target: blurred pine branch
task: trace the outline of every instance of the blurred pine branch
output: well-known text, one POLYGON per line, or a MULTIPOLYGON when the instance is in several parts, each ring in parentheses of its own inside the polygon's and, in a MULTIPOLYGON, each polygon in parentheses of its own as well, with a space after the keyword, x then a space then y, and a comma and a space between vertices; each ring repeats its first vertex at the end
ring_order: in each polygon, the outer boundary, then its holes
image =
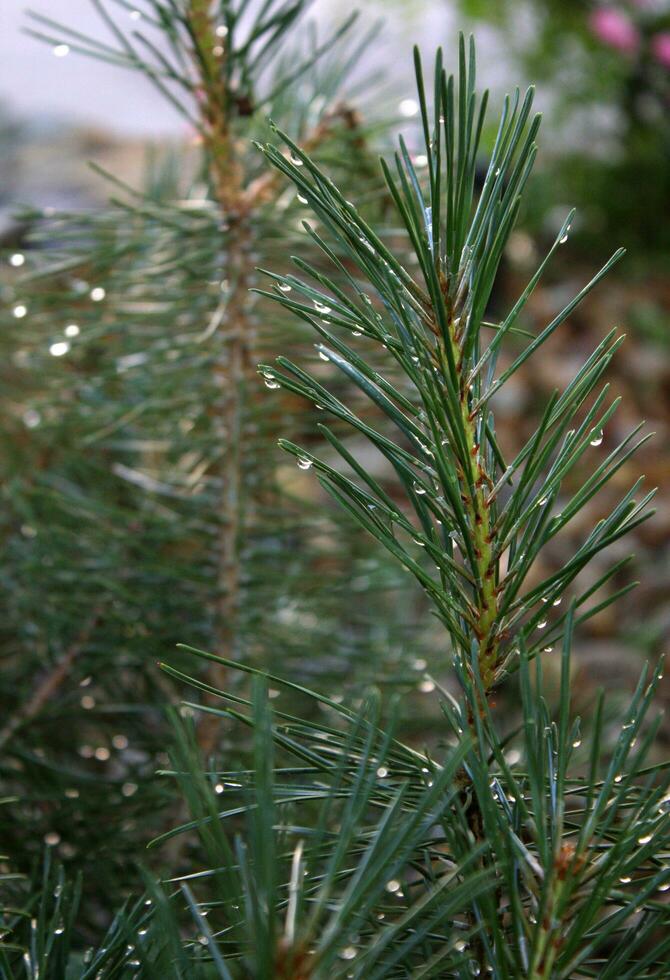
MULTIPOLYGON (((112 197, 108 208, 96 212, 42 213, 27 208, 21 218, 30 231, 4 289, 3 402, 7 410, 7 439, 3 459, 3 584, 10 599, 0 632, 5 667, 2 781, 16 802, 3 809, 3 834, 11 843, 14 865, 28 874, 46 839, 58 841, 58 853, 73 867, 86 868, 87 907, 104 916, 131 885, 146 838, 175 816, 166 790, 146 778, 164 761, 166 684, 155 664, 184 635, 231 658, 273 655, 291 670, 302 670, 316 645, 324 656, 310 670, 346 676, 355 660, 359 679, 376 674, 385 657, 400 659, 407 627, 391 610, 399 579, 354 542, 334 512, 324 521, 302 486, 282 477, 273 455, 278 429, 261 399, 256 364, 262 353, 303 340, 285 317, 262 318, 250 290, 258 260, 281 262, 303 235, 299 223, 304 207, 249 142, 267 133, 266 112, 273 111, 309 152, 336 162, 336 171, 370 198, 369 211, 379 213, 379 182, 374 178, 368 143, 375 134, 346 99, 347 74, 371 36, 350 18, 324 39, 298 26, 307 3, 226 4, 154 2, 133 6, 95 1, 108 40, 89 39, 39 13, 30 14, 30 32, 63 52, 84 53, 143 74, 189 121, 199 145, 149 164, 145 186, 137 190, 101 170, 112 197), (352 590, 383 611, 373 638, 362 607, 351 609, 352 590), (346 566, 357 586, 345 587, 337 572, 346 566), (115 820, 120 840, 108 837, 105 819, 115 820)), ((204 715, 197 732, 204 755, 229 746, 213 717, 204 715)), ((210 664, 210 684, 228 683, 218 665, 210 664)), ((288 401, 282 413, 292 418, 301 407, 288 401)))

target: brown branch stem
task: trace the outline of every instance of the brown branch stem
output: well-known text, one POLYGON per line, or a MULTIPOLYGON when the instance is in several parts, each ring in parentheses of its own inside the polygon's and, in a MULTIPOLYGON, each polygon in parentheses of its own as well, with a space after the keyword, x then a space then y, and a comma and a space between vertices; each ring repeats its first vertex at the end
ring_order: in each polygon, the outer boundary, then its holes
MULTIPOLYGON (((215 336, 220 344, 215 369, 215 383, 219 393, 215 410, 218 443, 225 448, 216 474, 221 483, 219 515, 220 523, 215 609, 215 641, 217 652, 234 661, 238 635, 240 596, 240 548, 245 536, 244 487, 244 405, 248 383, 255 367, 255 335, 249 312, 249 289, 255 265, 252 255, 254 214, 273 197, 282 175, 270 170, 247 183, 240 146, 234 130, 233 118, 250 114, 254 110, 228 85, 226 71, 226 39, 218 35, 209 0, 190 0, 187 15, 193 45, 192 60, 198 80, 200 112, 213 192, 226 226, 225 277, 229 284, 225 319, 215 336)), ((329 136, 338 122, 353 131, 361 125, 357 112, 342 103, 325 115, 300 146, 311 153, 329 136)), ((215 715, 205 714, 198 722, 198 743, 206 756, 216 748, 220 725, 215 715)), ((221 665, 211 664, 206 681, 221 690, 229 684, 227 672, 221 665)))
POLYGON ((52 700, 69 675, 73 666, 100 620, 101 610, 97 609, 93 613, 76 638, 38 686, 31 697, 9 720, 0 732, 0 751, 22 727, 38 717, 47 704, 52 700))

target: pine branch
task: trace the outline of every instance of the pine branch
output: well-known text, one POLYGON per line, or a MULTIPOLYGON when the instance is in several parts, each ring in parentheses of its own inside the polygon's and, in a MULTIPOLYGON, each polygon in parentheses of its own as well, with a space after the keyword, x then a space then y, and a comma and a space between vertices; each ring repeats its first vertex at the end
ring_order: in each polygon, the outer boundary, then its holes
MULTIPOLYGON (((31 18, 50 32, 28 31, 39 38, 141 72, 185 115, 202 138, 206 173, 219 219, 219 253, 207 275, 220 275, 224 296, 202 333, 202 341, 211 339, 216 349, 211 370, 214 401, 207 409, 212 421, 215 462, 206 469, 206 479, 219 481, 220 495, 215 511, 219 529, 216 550, 216 581, 213 611, 216 648, 236 659, 239 643, 239 617, 242 559, 253 521, 246 472, 254 469, 247 447, 246 427, 259 340, 249 292, 255 274, 252 254, 259 244, 264 214, 280 183, 277 173, 268 167, 262 173, 248 154, 248 134, 257 123, 259 108, 279 103, 283 91, 325 58, 349 32, 355 18, 349 18, 321 44, 315 44, 307 57, 277 62, 274 74, 268 69, 309 5, 302 0, 287 5, 271 0, 246 21, 244 3, 227 5, 221 10, 206 0, 190 0, 180 7, 160 0, 136 18, 140 27, 129 32, 117 22, 105 0, 91 1, 112 36, 112 43, 100 42, 33 12, 31 18), (151 29, 168 41, 168 55, 151 38, 151 29)), ((326 95, 337 92, 338 71, 324 88, 324 105, 311 128, 306 130, 299 144, 310 153, 340 134, 353 134, 358 147, 362 148, 361 121, 355 110, 341 101, 330 108, 326 95)), ((175 212, 133 193, 133 212, 189 233, 189 229, 175 212)), ((212 751, 217 735, 212 719, 203 719, 203 749, 212 751)), ((165 487, 144 479, 145 489, 161 492, 165 487)), ((117 466, 115 473, 129 479, 142 479, 117 466)), ((211 682, 224 686, 226 680, 215 672, 211 682)))
MULTIPOLYGON (((513 740, 519 761, 511 762, 510 741, 502 738, 489 706, 461 669, 464 704, 446 697, 442 707, 454 744, 439 761, 400 742, 388 720, 380 718, 374 698, 357 710, 252 667, 227 663, 228 668, 241 670, 282 691, 298 690, 328 709, 326 720, 308 721, 282 709, 272 719, 253 702, 229 692, 215 692, 219 706, 206 709, 254 730, 261 749, 253 771, 202 772, 196 759, 181 754, 172 771, 190 802, 193 820, 170 835, 196 829, 209 841, 209 869, 184 878, 195 891, 218 875, 223 889, 216 898, 193 898, 191 905, 212 914, 222 908, 220 952, 231 968, 240 949, 256 963, 274 963, 274 974, 255 967, 258 975, 274 976, 288 964, 316 980, 328 975, 385 978, 397 963, 419 977, 424 966, 444 977, 461 977, 464 962, 500 977, 533 976, 567 980, 577 972, 614 978, 625 965, 631 976, 662 976, 664 951, 670 948, 669 919, 663 896, 670 886, 670 872, 664 858, 670 839, 670 766, 644 768, 657 726, 643 732, 661 675, 660 666, 650 679, 644 670, 603 773, 598 757, 603 743, 603 713, 597 710, 590 755, 580 756, 580 722, 569 718, 572 637, 575 619, 572 603, 563 645, 557 715, 552 719, 545 699, 541 663, 522 651, 520 666, 521 728, 513 740), (266 822, 263 842, 272 840, 271 823, 285 834, 281 850, 256 851, 241 885, 234 878, 247 858, 231 852, 224 829, 244 816, 266 822), (357 939, 350 941, 350 912, 383 882, 396 903, 382 905, 383 919, 356 917, 357 939), (254 936, 239 932, 241 895, 259 916, 287 916, 285 932, 256 931, 248 913, 243 920, 254 936), (284 866, 283 885, 269 903, 255 885, 271 872, 267 864, 284 866), (396 821, 410 850, 401 851, 395 838, 372 860, 384 828, 396 821), (290 758, 271 776, 271 738, 277 753, 290 758), (378 814, 379 837, 367 829, 366 806, 378 814), (336 937, 341 963, 328 958, 330 939, 336 937), (316 825, 308 814, 320 800, 324 810, 316 825), (424 834, 412 835, 425 814, 424 834), (428 797, 436 803, 429 816, 424 807, 428 797), (450 909, 447 896, 466 905, 450 909), (467 734, 467 716, 472 717, 472 734, 467 734), (304 900, 291 898, 292 887, 304 900)), ((165 667, 170 675, 187 679, 173 667, 165 667)))
MULTIPOLYGON (((190 0, 186 15, 186 26, 193 45, 192 57, 198 77, 199 106, 213 189, 227 234, 224 272, 228 282, 225 316, 219 331, 220 354, 215 367, 215 385, 219 392, 219 406, 214 405, 218 444, 226 447, 218 475, 223 490, 219 510, 221 527, 216 612, 218 649, 236 659, 238 640, 237 618, 240 599, 241 552, 248 529, 244 488, 245 454, 244 415, 249 383, 255 369, 256 330, 250 312, 249 294, 253 272, 254 223, 257 210, 267 202, 277 187, 276 173, 271 170, 249 182, 244 166, 244 150, 238 149, 239 135, 232 125, 233 112, 245 117, 256 112, 253 103, 231 84, 231 74, 226 58, 239 58, 242 52, 229 49, 233 42, 229 26, 219 29, 209 0, 190 0)), ((339 120, 352 129, 360 124, 356 113, 343 105, 324 115, 313 132, 308 133, 302 145, 307 152, 313 152, 332 135, 333 127, 339 120)), ((218 731, 215 718, 206 715, 201 721, 200 744, 206 755, 215 749, 218 731)), ((285 23, 278 18, 277 31, 286 29, 301 12, 302 4, 298 3, 285 23)), ((225 679, 213 668, 210 683, 225 687, 225 679)))
MULTIPOLYGON (((82 648, 78 669, 92 684, 84 694, 65 679, 40 728, 26 724, 18 729, 1 773, 15 802, 0 817, 20 870, 29 871, 38 841, 60 835, 59 852, 86 874, 85 928, 91 928, 137 877, 130 854, 163 825, 172 803, 147 775, 165 747, 160 708, 165 693, 155 676, 155 661, 189 623, 192 641, 226 653, 234 661, 244 651, 276 650, 293 669, 322 669, 307 653, 318 643, 330 671, 345 677, 355 658, 359 675, 377 670, 376 650, 397 658, 405 623, 390 616, 367 648, 361 641, 371 635, 363 609, 350 611, 349 588, 335 581, 334 568, 345 561, 373 604, 385 608, 397 579, 384 567, 377 568, 359 545, 345 555, 345 538, 308 503, 276 480, 269 452, 277 428, 250 387, 259 387, 251 367, 274 334, 291 346, 298 336, 286 318, 262 323, 248 294, 257 249, 268 262, 287 253, 302 206, 290 193, 279 194, 279 181, 248 144, 250 135, 268 132, 260 106, 269 106, 310 153, 325 146, 363 148, 360 124, 339 92, 346 66, 365 39, 359 34, 341 61, 342 29, 324 40, 291 38, 304 2, 261 4, 250 18, 244 2, 208 9, 207 37, 199 39, 205 7, 171 2, 139 0, 137 7, 101 0, 94 4, 107 30, 103 42, 34 16, 46 41, 144 74, 202 136, 201 149, 150 161, 144 186, 138 191, 109 176, 112 200, 107 210, 46 215, 27 209, 26 261, 20 272, 10 271, 3 317, 10 447, 2 456, 9 611, 3 625, 8 675, 6 707, 30 702, 36 669, 75 635, 103 594, 110 601, 91 648, 82 648), (221 167, 228 162, 239 170, 231 205, 221 167), (125 832, 123 849, 104 830, 102 816, 125 832), (314 569, 323 570, 325 553, 332 587, 320 591, 314 569), (21 302, 30 311, 23 322, 13 314, 21 302)), ((229 748, 216 718, 199 733, 206 747, 229 748)), ((357 155, 342 153, 341 173, 354 170, 357 155)), ((224 667, 212 663, 212 680, 227 684, 224 667)))
MULTIPOLYGON (((349 292, 297 258, 298 270, 313 280, 270 273, 274 289, 262 292, 311 325, 320 336, 319 354, 342 371, 397 430, 399 440, 368 424, 305 371, 283 358, 260 370, 276 384, 319 405, 369 439, 391 464, 404 487, 409 513, 397 510, 381 487, 356 465, 334 434, 323 428, 331 444, 366 485, 356 484, 336 468, 284 441, 284 447, 318 472, 321 482, 355 518, 414 574, 433 601, 462 663, 470 670, 472 648, 485 697, 517 663, 519 642, 528 642, 534 655, 546 644, 535 632, 546 627, 546 613, 595 554, 650 515, 644 508, 651 495, 634 504, 635 486, 560 571, 524 593, 524 583, 539 552, 614 475, 635 448, 634 432, 616 448, 558 513, 553 510, 567 475, 579 465, 591 445, 596 446, 617 405, 605 406, 606 389, 597 393, 597 385, 618 343, 612 336, 602 343, 568 387, 549 402, 541 426, 511 464, 506 464, 497 442, 491 399, 554 332, 622 254, 621 249, 564 310, 495 377, 497 357, 545 268, 546 259, 492 339, 487 340, 485 310, 504 247, 518 214, 520 196, 534 163, 539 117, 531 118, 532 91, 506 102, 479 200, 474 200, 474 174, 487 97, 476 110, 474 48, 461 44, 458 83, 446 76, 439 52, 435 66, 434 107, 429 115, 420 58, 415 58, 427 164, 427 176, 419 176, 402 139, 394 174, 383 161, 384 176, 422 277, 414 277, 314 162, 282 132, 277 132, 292 154, 288 159, 270 144, 259 147, 276 168, 289 176, 361 278, 355 280, 319 233, 309 232, 328 260, 349 278, 349 292), (348 333, 384 346, 406 380, 404 389, 379 373, 344 337, 348 333), (574 422, 588 396, 595 396, 586 416, 574 422), (418 558, 407 537, 424 549, 425 561, 418 558), (378 296, 374 301, 365 291, 367 283, 378 296)), ((551 249, 550 256, 568 237, 570 215, 551 249)), ((561 638, 561 617, 551 625, 551 641, 561 638)))

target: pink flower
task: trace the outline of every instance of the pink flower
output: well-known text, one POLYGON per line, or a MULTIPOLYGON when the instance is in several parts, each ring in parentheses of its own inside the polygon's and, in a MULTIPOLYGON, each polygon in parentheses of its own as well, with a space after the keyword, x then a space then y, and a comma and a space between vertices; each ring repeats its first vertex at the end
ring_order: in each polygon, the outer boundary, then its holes
POLYGON ((658 62, 666 68, 670 69, 670 31, 664 31, 656 34, 651 41, 651 50, 653 55, 658 62))
POLYGON ((633 53, 638 49, 640 38, 636 27, 624 13, 611 7, 603 7, 593 13, 590 18, 590 27, 595 36, 605 44, 617 50, 628 54, 633 53))

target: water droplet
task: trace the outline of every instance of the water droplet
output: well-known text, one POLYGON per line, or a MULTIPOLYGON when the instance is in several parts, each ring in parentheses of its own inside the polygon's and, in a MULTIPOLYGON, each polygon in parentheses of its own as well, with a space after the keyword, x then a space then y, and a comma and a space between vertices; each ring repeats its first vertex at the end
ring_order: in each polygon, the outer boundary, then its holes
POLYGON ((559 244, 564 244, 568 239, 568 234, 567 232, 559 239, 559 244))
POLYGON ((419 106, 415 99, 411 98, 405 98, 400 101, 398 108, 401 115, 406 118, 410 118, 416 115, 419 111, 419 106))
POLYGON ((578 748, 582 743, 582 742, 581 738, 579 738, 574 741, 573 740, 572 747, 574 748, 578 748))
POLYGON ((553 652, 553 648, 552 646, 548 646, 543 649, 544 654, 545 653, 549 653, 553 652))
POLYGON ((321 314, 327 314, 332 311, 330 307, 320 302, 315 300, 314 305, 315 310, 321 314))
POLYGON ((79 335, 80 331, 80 327, 76 324, 72 323, 67 325, 64 330, 65 336, 70 337, 74 337, 79 335))
POLYGON ((286 283, 280 283, 278 287, 281 292, 286 293, 290 292, 292 289, 291 285, 290 285, 286 283))
POLYGON ((95 749, 94 755, 97 761, 108 761, 111 754, 108 748, 102 746, 95 749))
POLYGON ((357 954, 356 948, 352 946, 347 946, 342 950, 340 954, 340 958, 344 960, 351 960, 355 958, 357 954))
POLYGON ((65 341, 60 341, 52 343, 49 347, 49 352, 52 356, 57 357, 63 356, 70 350, 70 346, 69 342, 65 341))
POLYGON ((553 600, 552 605, 556 607, 556 606, 560 606, 560 605, 562 601, 562 597, 558 597, 557 599, 553 600))
POLYGON ((416 658, 412 663, 412 668, 415 670, 419 670, 421 671, 426 669, 427 664, 426 660, 421 658, 416 658))
POLYGON ((75 799, 79 797, 79 790, 75 788, 67 788, 64 794, 66 798, 75 799))
POLYGON ((614 777, 614 783, 617 784, 621 783, 623 777, 622 774, 619 774, 614 777))
POLYGON ((357 336, 357 337, 362 335, 362 332, 359 330, 353 330, 352 333, 353 336, 357 336))
POLYGON ((419 154, 414 158, 414 163, 415 167, 420 168, 426 167, 428 163, 428 159, 427 155, 423 154, 419 154))
POLYGON ((457 952, 464 952, 467 947, 467 943, 462 940, 458 940, 454 943, 454 947, 457 952))
POLYGON ((653 834, 649 833, 641 836, 637 839, 639 844, 644 845, 650 842, 653 838, 653 834))
POLYGON ((419 684, 419 691, 423 693, 432 693, 435 689, 435 684, 432 680, 426 679, 419 684))
POLYGON ((84 695, 81 699, 80 703, 82 707, 86 710, 91 710, 95 705, 95 698, 90 695, 84 695))
POLYGON ((18 304, 13 307, 13 316, 18 319, 24 318, 27 314, 27 308, 25 304, 18 304))
POLYGON ((537 623, 537 628, 539 629, 543 629, 547 626, 547 622, 546 620, 542 620, 537 623))
POLYGON ((112 741, 112 745, 117 749, 122 750, 128 748, 128 740, 126 736, 121 734, 113 735, 112 741))
POLYGON ((423 495, 426 493, 426 489, 420 484, 416 481, 413 486, 414 486, 414 490, 417 495, 423 495))
POLYGON ((274 375, 268 373, 264 373, 264 382, 265 386, 269 389, 280 389, 280 384, 276 379, 274 375))
POLYGON ((217 783, 214 788, 216 794, 221 795, 224 791, 225 786, 221 783, 217 783))
POLYGON ((376 773, 379 778, 385 778, 389 775, 389 771, 386 766, 381 766, 377 769, 376 773))
POLYGON ((218 38, 225 38, 228 34, 228 27, 224 25, 218 25, 215 32, 218 38))
POLYGON ((62 43, 54 46, 52 50, 54 56, 60 58, 64 57, 68 55, 70 51, 70 46, 64 43, 62 43))
POLYGON ((94 287, 90 292, 90 297, 93 302, 100 302, 105 298, 106 294, 106 290, 102 287, 94 287))
POLYGON ((44 841, 47 846, 55 846, 59 844, 61 840, 60 834, 54 831, 44 834, 44 841))
POLYGON ((595 434, 591 440, 590 445, 594 447, 600 446, 603 441, 603 434, 604 433, 600 432, 595 434))
POLYGON ((321 351, 319 351, 319 358, 326 362, 330 361, 328 356, 325 352, 321 351))
POLYGON ((629 876, 623 876, 619 878, 620 883, 625 884, 627 884, 631 882, 632 878, 629 876))
POLYGON ((64 925, 62 922, 55 928, 54 933, 56 935, 60 935, 64 933, 64 925))
POLYGON ((400 891, 401 885, 400 881, 393 879, 388 881, 385 887, 387 892, 394 894, 400 891))
POLYGON ((16 268, 23 266, 25 263, 25 256, 21 253, 15 253, 10 256, 9 261, 10 265, 16 268))
POLYGON ((299 468, 302 470, 307 470, 312 467, 313 461, 303 457, 299 457, 297 460, 298 469, 299 468))
POLYGON ((667 892, 670 888, 670 881, 659 886, 658 889, 659 892, 667 892))
POLYGON ((539 500, 537 505, 541 507, 546 505, 548 498, 544 497, 539 500))
POLYGON ((298 192, 296 196, 298 201, 302 204, 308 204, 308 199, 299 193, 298 192))
POLYGON ((303 166, 303 160, 295 152, 291 152, 290 159, 294 166, 299 167, 303 166))

